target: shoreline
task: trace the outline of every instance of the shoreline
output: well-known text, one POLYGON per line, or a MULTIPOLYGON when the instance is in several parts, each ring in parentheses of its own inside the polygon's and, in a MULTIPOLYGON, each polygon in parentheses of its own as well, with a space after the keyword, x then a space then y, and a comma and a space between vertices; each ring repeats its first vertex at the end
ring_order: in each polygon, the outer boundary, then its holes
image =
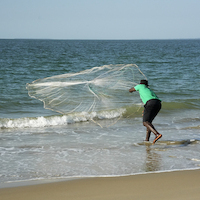
POLYGON ((21 200, 29 199, 58 200, 70 199, 77 200, 86 200, 101 199, 105 200, 116 199, 122 200, 126 199, 155 199, 153 200, 160 199, 164 200, 169 199, 179 200, 177 199, 186 200, 199 199, 200 195, 200 169, 191 169, 193 170, 188 170, 170 171, 131 175, 127 176, 109 177, 80 178, 60 181, 41 183, 34 185, 18 186, 7 188, 1 188, 0 191, 1 200, 6 200, 10 199, 21 200))
POLYGON ((96 176, 92 176, 74 177, 57 178, 47 179, 38 179, 26 180, 10 181, 2 183, 0 181, 0 189, 7 188, 19 187, 36 185, 43 184, 53 183, 60 182, 75 180, 85 179, 100 178, 117 178, 124 177, 141 175, 150 174, 168 173, 172 172, 187 171, 200 170, 200 168, 189 168, 185 169, 177 169, 173 170, 157 171, 144 172, 124 175, 114 175, 96 176))

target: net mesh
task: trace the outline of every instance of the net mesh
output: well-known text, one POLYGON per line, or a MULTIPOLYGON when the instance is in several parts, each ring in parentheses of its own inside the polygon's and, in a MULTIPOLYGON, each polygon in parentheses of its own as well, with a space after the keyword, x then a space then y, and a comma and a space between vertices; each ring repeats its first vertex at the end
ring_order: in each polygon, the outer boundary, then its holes
POLYGON ((128 106, 134 103, 133 98, 128 91, 132 87, 138 84, 141 79, 146 79, 145 75, 140 70, 137 65, 133 64, 120 64, 118 65, 105 65, 100 67, 96 67, 76 73, 69 73, 36 80, 31 83, 27 83, 27 88, 29 96, 30 96, 44 102, 44 108, 49 109, 64 114, 72 113, 77 112, 94 112, 110 110, 123 107, 128 106))

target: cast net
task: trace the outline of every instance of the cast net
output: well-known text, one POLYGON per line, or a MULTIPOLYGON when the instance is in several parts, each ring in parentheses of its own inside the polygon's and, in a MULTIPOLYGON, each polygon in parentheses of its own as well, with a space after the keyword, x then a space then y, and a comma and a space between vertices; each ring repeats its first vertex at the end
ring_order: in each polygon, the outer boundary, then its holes
POLYGON ((44 108, 52 110, 63 114, 87 112, 87 113, 110 110, 123 107, 128 106, 134 103, 134 98, 130 94, 128 90, 139 83, 141 79, 146 79, 145 75, 140 70, 137 65, 133 64, 120 64, 118 65, 105 65, 100 67, 96 67, 89 69, 76 73, 69 73, 36 80, 31 83, 28 83, 27 86, 29 96, 30 96, 44 102, 44 108))

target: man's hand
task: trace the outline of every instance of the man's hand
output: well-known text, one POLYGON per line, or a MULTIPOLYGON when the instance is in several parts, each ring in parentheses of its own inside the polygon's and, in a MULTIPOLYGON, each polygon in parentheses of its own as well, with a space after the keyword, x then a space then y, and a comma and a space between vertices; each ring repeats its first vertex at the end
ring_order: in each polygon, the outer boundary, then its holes
POLYGON ((136 91, 134 87, 130 89, 129 88, 129 92, 131 92, 131 93, 135 91, 136 91))

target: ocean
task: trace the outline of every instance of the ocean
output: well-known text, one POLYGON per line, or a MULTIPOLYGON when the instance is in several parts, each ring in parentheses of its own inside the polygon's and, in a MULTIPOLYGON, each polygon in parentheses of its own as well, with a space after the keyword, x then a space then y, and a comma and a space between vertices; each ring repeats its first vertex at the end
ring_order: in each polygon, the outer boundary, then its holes
MULTIPOLYGON (((0 183, 5 184, 24 181, 47 180, 51 181, 69 178, 96 177, 131 175, 141 173, 168 171, 200 168, 200 40, 73 40, 45 40, 9 39, 0 41, 0 153, 0 183), (44 108, 43 102, 28 96, 27 84, 39 79, 70 73, 76 73, 96 67, 107 65, 119 65, 136 64, 148 79, 150 87, 162 101, 162 109, 153 122, 156 128, 163 136, 156 144, 152 146, 153 134, 149 143, 144 142, 146 131, 142 123, 142 116, 143 106, 139 99, 139 93, 129 95, 133 100, 133 105, 127 108, 125 114, 120 112, 120 104, 116 104, 114 111, 97 114, 92 120, 86 112, 80 115, 76 113, 63 114, 44 108), (134 110, 134 101, 137 97, 138 101, 138 110, 134 110)), ((74 98, 82 98, 78 90, 73 92, 74 98)), ((123 94, 120 100, 125 101, 123 94)))

